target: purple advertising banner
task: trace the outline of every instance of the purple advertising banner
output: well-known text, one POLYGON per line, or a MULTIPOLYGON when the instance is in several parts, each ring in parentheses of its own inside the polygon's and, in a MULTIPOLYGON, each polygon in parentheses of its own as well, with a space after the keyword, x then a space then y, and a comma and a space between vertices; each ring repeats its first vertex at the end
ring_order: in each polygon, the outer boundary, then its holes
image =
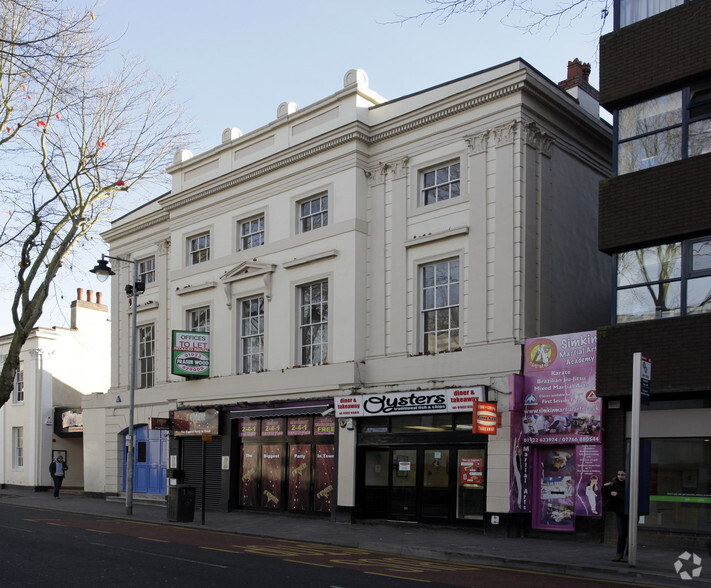
POLYGON ((576 499, 575 504, 575 515, 598 517, 602 516, 601 492, 603 483, 603 446, 598 444, 594 445, 577 445, 576 460, 576 471, 574 482, 576 499))
POLYGON ((597 332, 589 331, 527 340, 525 348, 523 415, 522 420, 523 444, 585 444, 601 442, 601 424, 602 402, 597 396, 595 382, 597 332))
POLYGON ((559 531, 573 531, 575 524, 575 496, 573 479, 576 471, 576 445, 555 447, 535 448, 535 454, 539 457, 535 460, 536 472, 533 496, 536 507, 532 509, 532 528, 559 531))

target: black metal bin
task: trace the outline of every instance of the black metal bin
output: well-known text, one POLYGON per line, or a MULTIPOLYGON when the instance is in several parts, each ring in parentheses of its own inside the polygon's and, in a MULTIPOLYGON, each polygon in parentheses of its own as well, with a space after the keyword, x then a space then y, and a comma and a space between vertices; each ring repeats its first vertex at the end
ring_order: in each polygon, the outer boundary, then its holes
POLYGON ((195 488, 184 484, 179 484, 174 486, 170 486, 168 494, 167 511, 168 521, 175 522, 191 522, 194 520, 195 504, 195 488))

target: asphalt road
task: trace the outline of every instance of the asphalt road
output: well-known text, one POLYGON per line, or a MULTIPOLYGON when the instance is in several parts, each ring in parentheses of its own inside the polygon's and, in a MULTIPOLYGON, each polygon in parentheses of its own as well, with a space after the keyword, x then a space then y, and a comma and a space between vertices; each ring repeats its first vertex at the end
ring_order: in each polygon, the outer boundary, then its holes
POLYGON ((491 586, 516 586, 520 588, 552 588, 574 586, 578 588, 600 588, 601 582, 549 574, 393 555, 366 550, 313 543, 275 539, 106 518, 0 504, 0 587, 61 586, 103 588, 118 586, 137 588, 160 586, 204 588, 209 586, 271 588, 361 588, 402 587, 426 584, 434 588, 448 586, 486 587, 491 586))

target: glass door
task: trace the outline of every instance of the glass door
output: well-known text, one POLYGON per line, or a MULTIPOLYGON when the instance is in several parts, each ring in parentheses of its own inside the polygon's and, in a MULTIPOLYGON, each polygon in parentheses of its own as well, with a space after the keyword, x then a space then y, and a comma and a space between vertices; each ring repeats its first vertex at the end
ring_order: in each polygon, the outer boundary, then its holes
POLYGON ((421 516, 425 518, 434 518, 445 519, 449 517, 450 505, 450 452, 446 449, 423 449, 423 472, 422 493, 421 516))
POLYGON ((363 480, 364 478, 362 513, 364 518, 385 518, 388 514, 389 486, 389 449, 366 449, 363 458, 364 467, 363 480))
POLYGON ((456 519, 483 520, 485 501, 484 468, 486 449, 458 449, 457 454, 458 469, 457 484, 457 490, 456 519))
POLYGON ((390 516, 399 520, 416 520, 417 516, 417 449, 412 448, 407 449, 393 448, 392 453, 392 479, 390 501, 390 516))

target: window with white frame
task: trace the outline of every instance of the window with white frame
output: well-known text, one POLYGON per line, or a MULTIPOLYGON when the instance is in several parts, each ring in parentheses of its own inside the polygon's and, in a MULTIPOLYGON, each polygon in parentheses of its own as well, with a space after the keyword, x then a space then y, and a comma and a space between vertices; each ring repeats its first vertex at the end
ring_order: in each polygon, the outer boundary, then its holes
POLYGON ((454 259, 421 266, 421 317, 422 351, 427 354, 432 354, 460 349, 459 324, 459 299, 460 295, 459 260, 454 259))
POLYGON ((155 257, 151 257, 138 261, 138 280, 142 282, 146 285, 155 282, 155 257))
POLYGON ((148 388, 154 386, 155 378, 155 326, 151 324, 139 327, 137 336, 138 340, 138 365, 137 384, 139 388, 148 388))
POLYGON ((20 361, 15 377, 13 393, 13 402, 18 403, 24 402, 24 361, 20 361))
POLYGON ((188 265, 194 265, 209 261, 210 257, 210 236, 209 232, 191 237, 188 240, 188 265))
POLYGON ((301 365, 313 365, 326 362, 328 346, 328 281, 324 280, 300 287, 299 324, 299 361, 301 365))
POLYGON ((460 161, 455 161, 424 170, 420 174, 420 189, 421 195, 420 199, 421 205, 428 205, 447 200, 460 196, 460 161))
POLYGON ((23 427, 12 427, 13 461, 13 468, 22 468, 24 464, 23 427))
POLYGON ((247 250, 264 244, 265 238, 265 218, 263 214, 261 216, 246 220, 239 223, 240 231, 240 239, 239 246, 240 250, 247 250))
POLYGON ((319 228, 324 227, 328 225, 328 194, 321 194, 299 203, 299 220, 300 232, 304 233, 319 228))
POLYGON ((187 312, 187 330, 195 332, 210 332, 210 307, 199 307, 201 308, 192 309, 187 312))
POLYGON ((264 369, 264 331, 265 321, 263 296, 259 296, 241 301, 240 306, 240 369, 242 373, 254 373, 264 369))

